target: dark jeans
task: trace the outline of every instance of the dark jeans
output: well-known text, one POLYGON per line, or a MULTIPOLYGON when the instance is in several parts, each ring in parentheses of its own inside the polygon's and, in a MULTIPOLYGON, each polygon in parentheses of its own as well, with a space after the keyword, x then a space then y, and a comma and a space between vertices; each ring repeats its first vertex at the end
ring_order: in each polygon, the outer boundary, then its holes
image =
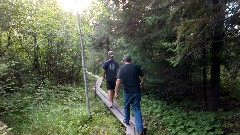
POLYGON ((135 122, 136 124, 137 132, 142 132, 143 130, 142 116, 140 104, 141 100, 141 93, 135 94, 128 94, 124 93, 123 95, 124 101, 124 107, 125 117, 125 121, 129 122, 130 118, 130 104, 132 104, 132 108, 134 113, 135 122))

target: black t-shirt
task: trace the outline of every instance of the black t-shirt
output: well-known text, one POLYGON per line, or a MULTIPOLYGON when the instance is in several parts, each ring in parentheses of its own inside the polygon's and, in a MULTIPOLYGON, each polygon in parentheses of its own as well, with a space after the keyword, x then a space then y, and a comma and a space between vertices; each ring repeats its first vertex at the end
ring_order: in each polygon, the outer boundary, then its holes
POLYGON ((140 85, 140 78, 138 77, 143 77, 144 75, 144 74, 141 68, 138 66, 134 64, 126 64, 122 66, 121 66, 118 73, 117 78, 122 80, 123 81, 124 91, 125 93, 132 94, 139 93, 141 92, 140 85))
POLYGON ((113 60, 108 60, 106 61, 105 61, 103 65, 103 69, 105 70, 106 76, 106 81, 116 81, 117 71, 119 68, 119 66, 117 62, 113 60))

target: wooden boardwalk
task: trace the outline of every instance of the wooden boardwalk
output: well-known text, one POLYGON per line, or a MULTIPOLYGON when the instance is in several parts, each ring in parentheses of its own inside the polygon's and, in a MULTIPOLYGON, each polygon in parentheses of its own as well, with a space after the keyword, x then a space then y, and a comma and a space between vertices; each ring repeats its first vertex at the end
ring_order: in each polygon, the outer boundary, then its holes
MULTIPOLYGON (((125 126, 126 130, 126 135, 137 135, 136 128, 135 121, 134 117, 131 116, 129 121, 130 125, 125 125, 127 124, 123 123, 124 117, 124 109, 115 101, 114 100, 113 107, 114 108, 109 108, 112 113, 118 118, 121 123, 125 126)), ((94 92, 96 92, 96 93, 103 102, 107 105, 109 104, 108 98, 108 94, 103 90, 101 88, 102 78, 97 76, 95 76, 90 73, 89 74, 97 78, 97 80, 94 87, 93 88, 94 92)))

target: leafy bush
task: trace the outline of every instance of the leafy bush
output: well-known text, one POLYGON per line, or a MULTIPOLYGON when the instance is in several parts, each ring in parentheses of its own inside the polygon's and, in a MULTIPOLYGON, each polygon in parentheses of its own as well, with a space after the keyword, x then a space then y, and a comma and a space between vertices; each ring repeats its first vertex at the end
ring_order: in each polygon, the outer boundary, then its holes
POLYGON ((90 93, 91 118, 88 115, 86 109, 84 90, 80 87, 62 86, 39 86, 36 91, 34 85, 26 85, 25 88, 20 91, 6 95, 5 96, 3 102, 3 107, 5 108, 4 115, 0 115, 1 119, 8 124, 8 126, 12 128, 12 132, 19 134, 42 134, 46 135, 55 134, 67 134, 71 135, 82 134, 86 135, 95 134, 110 134, 117 135, 120 133, 124 133, 124 130, 121 126, 120 122, 112 116, 103 104, 94 98, 93 93, 90 93))
MULTIPOLYGON (((226 113, 226 112, 219 111, 214 113, 214 112, 192 111, 194 106, 194 103, 189 103, 190 101, 172 104, 173 105, 168 105, 167 102, 159 101, 155 101, 155 99, 147 97, 142 98, 142 104, 143 116, 145 123, 147 126, 149 135, 150 134, 158 134, 156 133, 163 134, 159 129, 164 129, 169 132, 165 132, 164 134, 174 134, 185 135, 183 134, 190 135, 188 134, 196 135, 200 135, 204 134, 209 135, 218 135, 226 133, 224 130, 227 127, 222 124, 226 122, 226 118, 233 115, 231 112, 226 113), (185 109, 180 106, 185 106, 186 108, 185 109), (189 106, 192 105, 193 107, 189 106)), ((230 124, 229 120, 227 123, 230 124)))

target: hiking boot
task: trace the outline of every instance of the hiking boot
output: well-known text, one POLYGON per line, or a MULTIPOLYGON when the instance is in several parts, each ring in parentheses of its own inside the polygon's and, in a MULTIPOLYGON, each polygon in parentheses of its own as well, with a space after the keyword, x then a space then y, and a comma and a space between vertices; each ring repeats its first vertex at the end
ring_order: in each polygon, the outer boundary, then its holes
POLYGON ((143 135, 143 132, 138 132, 137 135, 143 135))
POLYGON ((127 124, 125 125, 130 125, 129 121, 123 120, 123 123, 127 124))

